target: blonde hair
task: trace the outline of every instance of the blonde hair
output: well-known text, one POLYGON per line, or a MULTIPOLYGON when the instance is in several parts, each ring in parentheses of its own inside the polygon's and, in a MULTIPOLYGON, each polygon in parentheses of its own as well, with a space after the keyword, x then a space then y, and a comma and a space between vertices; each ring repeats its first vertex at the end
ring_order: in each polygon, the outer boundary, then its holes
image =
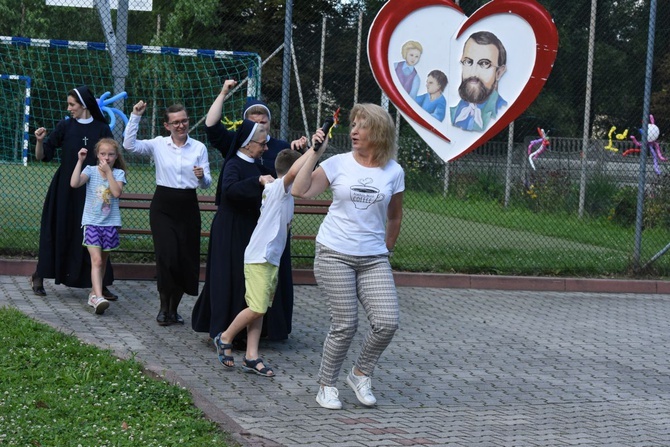
POLYGON ((405 59, 407 58, 407 53, 412 49, 417 49, 422 55, 423 51, 422 45, 419 42, 415 41, 407 41, 402 45, 401 50, 402 58, 405 59))
POLYGON ((374 151, 374 160, 379 166, 384 167, 390 160, 395 159, 397 152, 397 147, 395 126, 392 118, 388 112, 383 108, 375 104, 367 103, 355 104, 350 113, 350 122, 356 121, 360 127, 368 130, 368 140, 374 151))
POLYGON ((114 148, 117 156, 113 165, 112 168, 120 169, 126 171, 127 167, 125 161, 123 157, 119 143, 115 140, 111 138, 102 138, 95 144, 94 151, 97 159, 99 151, 101 145, 106 144, 114 148))

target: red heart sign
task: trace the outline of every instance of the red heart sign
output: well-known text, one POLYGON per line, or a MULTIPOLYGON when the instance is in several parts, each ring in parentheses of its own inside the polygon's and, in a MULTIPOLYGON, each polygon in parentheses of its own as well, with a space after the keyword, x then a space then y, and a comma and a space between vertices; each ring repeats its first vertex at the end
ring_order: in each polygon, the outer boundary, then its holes
POLYGON ((466 17, 460 7, 450 0, 389 0, 380 10, 371 27, 368 38, 368 53, 372 71, 381 88, 422 138, 446 161, 456 158, 476 148, 501 131, 527 108, 540 92, 553 66, 558 46, 557 30, 548 12, 534 0, 494 0, 480 8, 470 18, 466 17), (420 84, 425 79, 425 90, 420 84))

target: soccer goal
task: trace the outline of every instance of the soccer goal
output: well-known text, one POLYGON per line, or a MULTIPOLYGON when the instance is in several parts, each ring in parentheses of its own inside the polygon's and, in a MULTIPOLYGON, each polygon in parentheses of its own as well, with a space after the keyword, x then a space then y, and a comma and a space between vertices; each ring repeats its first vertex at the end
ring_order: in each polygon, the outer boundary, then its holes
MULTIPOLYGON (((82 84, 88 85, 98 99, 106 92, 116 95, 113 89, 112 62, 105 43, 101 43, 0 36, 0 73, 12 74, 0 78, 0 98, 4 106, 0 123, 0 161, 7 163, 29 162, 33 157, 27 147, 34 145, 33 131, 40 126, 52 131, 59 120, 67 117, 67 91, 82 84)), ((220 91, 224 80, 231 79, 240 80, 239 87, 225 102, 223 116, 233 121, 240 117, 246 97, 260 97, 260 81, 261 59, 257 53, 134 45, 128 45, 129 71, 125 87, 127 98, 119 108, 128 116, 134 104, 141 99, 148 103, 148 109, 138 135, 139 138, 151 138, 163 132, 163 113, 166 107, 175 103, 184 103, 192 120, 191 137, 206 142, 203 121, 209 107, 220 91)), ((212 157, 214 164, 218 163, 217 157, 212 157)))
POLYGON ((21 163, 26 167, 28 160, 30 102, 31 88, 31 77, 12 74, 0 74, 0 104, 4 104, 0 114, 0 162, 21 163))

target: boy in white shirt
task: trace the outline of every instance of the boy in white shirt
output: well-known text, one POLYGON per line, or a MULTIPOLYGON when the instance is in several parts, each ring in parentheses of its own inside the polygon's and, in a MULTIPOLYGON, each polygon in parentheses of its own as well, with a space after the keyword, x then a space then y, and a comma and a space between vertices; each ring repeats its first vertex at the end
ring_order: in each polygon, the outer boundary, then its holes
POLYGON ((263 318, 271 304, 275 292, 280 259, 284 249, 294 211, 294 199, 290 192, 293 180, 306 158, 298 152, 287 148, 279 152, 275 161, 275 167, 278 177, 276 181, 265 185, 262 198, 261 214, 245 252, 244 261, 245 286, 246 290, 245 299, 248 307, 242 310, 226 330, 218 334, 214 339, 219 361, 228 368, 234 367, 234 359, 232 355, 232 341, 237 334, 245 328, 247 329, 247 345, 242 367, 246 371, 270 378, 275 375, 272 369, 265 364, 258 354, 258 350, 263 318))

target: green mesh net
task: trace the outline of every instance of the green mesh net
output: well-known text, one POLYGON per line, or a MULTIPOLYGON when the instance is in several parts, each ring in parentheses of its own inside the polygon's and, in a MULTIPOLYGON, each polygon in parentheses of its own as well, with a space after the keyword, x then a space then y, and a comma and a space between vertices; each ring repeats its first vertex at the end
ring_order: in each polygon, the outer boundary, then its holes
MULTIPOLYGON (((67 94, 72 89, 85 83, 98 98, 109 92, 108 97, 114 97, 121 92, 114 89, 115 79, 110 55, 104 44, 53 40, 0 37, 0 102, 3 106, 0 111, 0 180, 5 186, 0 193, 0 213, 4 218, 0 225, 0 243, 6 255, 36 252, 42 206, 48 186, 60 161, 59 152, 50 163, 36 162, 34 155, 35 139, 33 130, 44 126, 50 133, 59 121, 67 117, 67 94)), ((138 131, 138 138, 145 139, 168 134, 163 125, 165 107, 175 103, 184 104, 191 120, 190 136, 207 144, 204 121, 207 112, 226 79, 236 79, 239 85, 224 102, 223 119, 233 121, 241 117, 244 104, 248 96, 260 97, 260 56, 251 53, 141 46, 128 46, 128 72, 123 89, 128 97, 107 106, 129 116, 135 103, 141 99, 148 104, 138 131)), ((151 159, 127 153, 125 157, 128 167, 126 193, 153 193, 155 186, 155 170, 151 159)), ((197 191, 202 195, 213 195, 223 159, 218 151, 210 149, 209 157, 213 183, 209 189, 197 191)), ((148 228, 148 213, 128 211, 122 215, 126 227, 148 228)), ((130 249, 146 249, 148 261, 153 260, 151 236, 141 236, 134 240, 126 239, 123 245, 130 249)), ((120 143, 125 120, 119 115, 115 114, 114 132, 120 143)), ((203 213, 203 228, 209 228, 213 213, 203 213)), ((207 239, 203 239, 201 252, 207 252, 207 239)))

